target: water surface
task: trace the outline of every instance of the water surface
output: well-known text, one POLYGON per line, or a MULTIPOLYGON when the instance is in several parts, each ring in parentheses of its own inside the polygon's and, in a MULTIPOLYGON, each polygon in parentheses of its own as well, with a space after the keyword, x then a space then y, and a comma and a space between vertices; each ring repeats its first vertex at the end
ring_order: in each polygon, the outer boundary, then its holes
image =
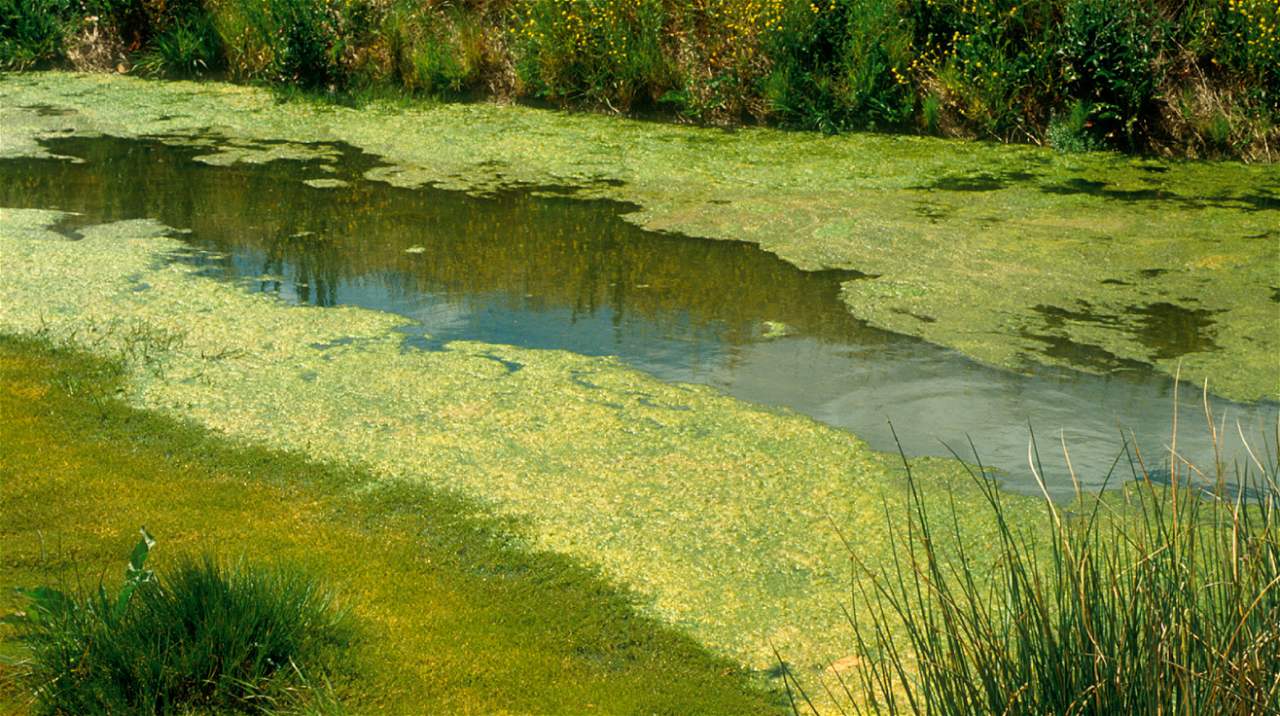
MULTIPOLYGON (((1201 394, 1135 361, 1124 361, 1063 341, 1048 348, 1093 372, 1033 365, 1025 374, 990 368, 926 341, 876 329, 853 317, 839 297, 842 284, 864 278, 854 271, 803 271, 750 244, 645 232, 621 218, 633 205, 574 198, 575 189, 544 186, 480 196, 436 189, 406 189, 369 179, 383 168, 375 158, 341 144, 294 145, 183 136, 141 140, 71 137, 44 142, 60 159, 7 159, 0 162, 0 205, 76 212, 60 229, 74 237, 78 228, 121 219, 152 218, 179 230, 191 248, 180 259, 203 266, 206 273, 294 303, 322 306, 349 304, 407 316, 406 343, 429 350, 458 339, 613 356, 665 380, 708 384, 746 401, 792 409, 859 435, 880 449, 897 450, 890 423, 908 455, 970 455, 971 439, 983 463, 1009 472, 1001 477, 1012 490, 1039 492, 1028 464, 1029 441, 1035 436, 1052 494, 1069 495, 1073 482, 1062 451, 1064 441, 1076 475, 1086 487, 1098 487, 1123 449, 1122 435, 1135 441, 1148 467, 1166 467, 1179 395, 1177 450, 1198 465, 1209 465, 1214 455, 1201 394), (280 156, 270 161, 232 162, 239 151, 280 156)), ((1141 336, 1162 358, 1215 349, 1211 316, 1142 306, 1141 336)), ((1254 445, 1274 441, 1278 408, 1274 402, 1236 403, 1209 396, 1208 406, 1222 431, 1221 456, 1240 456, 1241 433, 1254 445)), ((1044 307, 1045 320, 1106 321, 1108 317, 1044 307)), ((1133 477, 1127 462, 1114 480, 1133 477)))

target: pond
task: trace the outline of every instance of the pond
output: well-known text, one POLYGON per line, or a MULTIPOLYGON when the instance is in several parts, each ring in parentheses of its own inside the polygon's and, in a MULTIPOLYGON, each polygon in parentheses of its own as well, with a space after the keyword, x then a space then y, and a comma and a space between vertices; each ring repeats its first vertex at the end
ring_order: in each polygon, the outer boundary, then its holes
MULTIPOLYGON (((1241 458, 1243 442, 1268 444, 1280 409, 1275 401, 1232 402, 1176 382, 1142 362, 1109 357, 1101 374, 1035 363, 1022 372, 997 369, 920 339, 877 329, 854 317, 840 296, 843 285, 867 278, 850 270, 804 271, 751 243, 711 240, 643 230, 622 217, 638 208, 617 201, 575 198, 585 187, 540 186, 472 194, 426 187, 403 188, 378 179, 388 164, 347 144, 230 140, 208 133, 130 139, 70 136, 41 141, 50 158, 0 159, 0 206, 73 211, 58 229, 73 238, 81 228, 120 220, 150 218, 175 229, 189 247, 180 260, 202 267, 203 273, 302 305, 353 305, 408 317, 405 343, 430 351, 459 340, 614 357, 665 381, 705 384, 751 403, 786 408, 854 433, 880 450, 939 456, 977 454, 1009 489, 1030 494, 1041 490, 1027 466, 1029 442, 1034 434, 1051 495, 1062 501, 1072 494, 1071 470, 1087 489, 1101 488, 1128 439, 1134 443, 1154 478, 1167 474, 1168 448, 1176 439, 1179 453, 1203 468, 1214 460, 1215 446, 1205 423, 1206 404, 1222 434, 1217 455, 1228 460, 1241 458), (244 154, 272 157, 269 161, 233 161, 244 154)), ((1210 312, 1155 303, 1135 310, 1146 341, 1165 358, 1215 350, 1210 312)), ((1063 341, 1053 349, 1080 365, 1098 361, 1087 348, 1063 341)), ((1046 321, 1103 320, 1044 306, 1046 321)), ((1134 476, 1127 462, 1114 470, 1113 485, 1134 476)))
MULTIPOLYGON (((1160 480, 1170 443, 1201 466, 1214 460, 1197 387, 1173 384, 1174 372, 1246 403, 1209 398, 1230 461, 1245 442, 1276 454, 1280 287, 1276 287, 1280 170, 1103 156, 1061 157, 1033 148, 853 134, 831 138, 769 130, 728 132, 492 105, 339 108, 280 102, 259 88, 50 73, 0 75, 0 327, 68 339, 128 366, 121 399, 258 445, 361 466, 370 479, 352 488, 364 497, 406 481, 461 494, 516 526, 515 542, 581 559, 632 590, 639 607, 755 671, 776 669, 779 652, 822 694, 826 668, 852 653, 849 548, 871 567, 887 566, 899 544, 888 524, 901 516, 905 472, 895 450, 889 419, 910 455, 947 455, 938 438, 960 448, 969 436, 1008 487, 1006 518, 1031 530, 1048 522, 1025 460, 1034 428, 1055 498, 1072 490, 1060 443, 1067 441, 1076 475, 1095 488, 1128 434, 1160 480)), ((989 506, 957 461, 923 456, 910 462, 926 501, 956 517, 955 541, 969 545, 975 563, 996 564, 989 506)))

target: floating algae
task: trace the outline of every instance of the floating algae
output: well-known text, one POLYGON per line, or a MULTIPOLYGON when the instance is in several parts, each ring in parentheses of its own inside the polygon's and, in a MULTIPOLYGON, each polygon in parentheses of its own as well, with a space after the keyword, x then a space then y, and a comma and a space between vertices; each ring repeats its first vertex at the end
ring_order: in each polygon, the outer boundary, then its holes
POLYGON ((55 74, 8 75, 0 85, 0 147, 31 153, 30 132, 99 132, 120 136, 168 136, 207 132, 257 145, 263 157, 308 147, 308 143, 342 141, 380 156, 386 162, 366 175, 401 186, 431 185, 481 194, 520 185, 572 187, 574 196, 619 198, 642 207, 628 218, 643 227, 711 238, 751 241, 804 269, 848 268, 877 278, 849 283, 844 298, 853 313, 879 327, 949 346, 986 363, 1015 368, 1037 361, 1103 372, 1134 363, 1150 364, 1238 401, 1280 396, 1280 326, 1276 279, 1280 258, 1280 167, 1161 161, 1112 155, 1058 156, 1045 149, 948 142, 924 138, 851 135, 832 138, 767 130, 720 131, 485 105, 446 105, 415 109, 351 109, 275 103, 266 92, 243 87, 55 74), (1153 312, 1167 306, 1211 317, 1205 330, 1216 350, 1194 350, 1175 357, 1143 337, 1153 312), (1052 312, 1079 313, 1118 316, 1114 323, 1055 319, 1052 312))
MULTIPOLYGON (((643 226, 709 237, 749 239, 803 268, 844 267, 878 277, 845 286, 852 312, 887 327, 950 345, 991 363, 1079 362, 1081 346, 1100 358, 1095 370, 1126 361, 1152 362, 1173 373, 1169 344, 1151 338, 1162 316, 1174 316, 1195 328, 1185 345, 1218 347, 1182 356, 1184 378, 1210 376, 1217 391, 1242 399, 1277 395, 1275 169, 1161 163, 1119 158, 1062 159, 1038 150, 865 137, 825 138, 765 131, 731 134, 506 108, 461 105, 392 113, 274 104, 265 93, 247 88, 60 75, 7 75, 0 84, 0 148, 10 156, 39 154, 33 136, 112 134, 199 142, 199 133, 237 140, 239 162, 276 153, 325 162, 327 149, 310 143, 340 140, 376 153, 388 162, 368 175, 406 187, 427 184, 480 193, 515 185, 568 185, 576 196, 622 198, 643 207, 629 219, 643 226)), ((430 353, 403 349, 397 317, 360 310, 295 307, 196 277, 158 256, 177 247, 154 222, 85 227, 76 243, 48 230, 53 214, 7 211, 0 215, 0 328, 74 334, 101 350, 125 350, 128 341, 161 337, 132 376, 131 400, 190 417, 237 436, 369 465, 385 480, 418 480, 484 497, 498 509, 530 517, 532 543, 582 556, 641 590, 650 609, 758 669, 772 665, 772 642, 794 663, 813 668, 847 656, 853 641, 839 609, 848 599, 849 564, 831 528, 837 523, 870 561, 885 550, 882 501, 900 490, 900 465, 852 437, 795 415, 751 408, 701 388, 660 383, 609 360, 464 342, 430 353)), ((951 486, 955 463, 921 460, 924 478, 951 486)), ((974 511, 972 492, 957 487, 959 509, 974 511)), ((966 518, 966 534, 981 543, 983 526, 966 518)))
MULTIPOLYGON (((192 418, 235 437, 368 466, 384 481, 411 480, 478 496, 499 511, 529 517, 531 544, 579 556, 638 589, 652 612, 689 630, 705 643, 760 670, 772 665, 774 644, 791 662, 818 670, 853 649, 852 635, 839 610, 847 599, 851 565, 833 528, 838 526, 871 562, 885 551, 883 499, 895 500, 901 484, 897 458, 871 451, 858 438, 797 415, 752 407, 703 387, 662 383, 607 359, 462 341, 431 352, 405 349, 395 328, 405 319, 362 309, 295 306, 191 273, 192 268, 158 259, 181 246, 152 222, 126 222, 83 228, 81 240, 69 241, 47 228, 60 217, 54 212, 0 209, 0 329, 72 336, 99 351, 127 353, 131 344, 150 336, 178 336, 133 365, 128 398, 141 406, 192 418)), ((961 479, 953 462, 922 460, 922 475, 943 485, 961 479)), ((976 505, 971 491, 959 487, 960 504, 976 505)), ((1034 510, 1031 501, 1016 500, 1019 510, 1034 510)))

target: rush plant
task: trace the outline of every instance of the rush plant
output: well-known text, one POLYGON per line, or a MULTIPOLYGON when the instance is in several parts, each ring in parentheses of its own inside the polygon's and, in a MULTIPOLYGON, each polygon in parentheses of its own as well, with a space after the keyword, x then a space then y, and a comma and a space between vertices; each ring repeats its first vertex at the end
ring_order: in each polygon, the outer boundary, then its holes
POLYGON ((997 561, 984 564, 959 544, 955 514, 939 514, 910 476, 906 513, 896 526, 901 546, 887 571, 863 567, 854 606, 875 625, 859 631, 861 667, 843 694, 854 711, 879 713, 1035 715, 1176 714, 1261 716, 1280 713, 1280 497, 1274 454, 1257 461, 1251 453, 1249 470, 1221 468, 1215 476, 1192 474, 1175 460, 1171 471, 1143 469, 1134 455, 1134 481, 1121 493, 1079 498, 1071 507, 1048 504, 1049 524, 1027 530, 1009 520, 998 488, 977 470, 970 473, 986 498, 999 542, 997 561))
POLYGON ((221 565, 210 556, 181 558, 164 578, 143 566, 156 542, 143 527, 142 538, 130 555, 122 587, 114 593, 100 585, 92 592, 44 587, 17 589, 26 609, 5 617, 4 622, 16 626, 27 653, 18 675, 33 696, 33 714, 187 714, 194 711, 272 714, 327 707, 329 698, 321 685, 340 665, 354 635, 331 591, 312 575, 294 570, 221 565))

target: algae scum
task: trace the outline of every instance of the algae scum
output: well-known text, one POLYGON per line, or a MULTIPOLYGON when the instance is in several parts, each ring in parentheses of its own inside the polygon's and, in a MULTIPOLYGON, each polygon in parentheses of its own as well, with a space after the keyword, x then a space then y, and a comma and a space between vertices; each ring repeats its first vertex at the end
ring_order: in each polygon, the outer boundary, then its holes
MULTIPOLYGON (((484 106, 364 112, 273 104, 264 93, 242 88, 53 75, 7 76, 0 93, 0 329, 52 331, 134 359, 131 400, 269 444, 367 464, 388 480, 419 480, 482 497, 497 509, 528 517, 534 544, 581 556, 637 588, 653 611, 757 669, 772 664, 772 643, 797 664, 817 668, 848 655, 854 643, 839 608, 848 601, 849 566, 833 524, 873 561, 885 548, 883 503, 901 490, 900 461, 867 446, 890 447, 885 418, 892 419, 910 455, 945 454, 933 436, 959 447, 968 435, 1014 490, 1032 491, 1026 464, 1028 421, 1036 429, 1056 497, 1070 489, 1059 441, 1066 440, 1078 475, 1096 487, 1117 453, 1121 427, 1160 465, 1174 422, 1172 369, 1224 373, 1224 393, 1256 403, 1210 402, 1228 428, 1227 459, 1240 453, 1236 422, 1253 445, 1275 441, 1278 373, 1277 172, 1101 158, 1093 163, 1026 150, 856 137, 832 140, 770 132, 734 134, 484 106)), ((1197 389, 1182 385, 1178 447, 1199 465, 1213 460, 1197 389)), ((962 512, 979 503, 953 461, 920 459, 922 479, 954 487, 962 512)))

